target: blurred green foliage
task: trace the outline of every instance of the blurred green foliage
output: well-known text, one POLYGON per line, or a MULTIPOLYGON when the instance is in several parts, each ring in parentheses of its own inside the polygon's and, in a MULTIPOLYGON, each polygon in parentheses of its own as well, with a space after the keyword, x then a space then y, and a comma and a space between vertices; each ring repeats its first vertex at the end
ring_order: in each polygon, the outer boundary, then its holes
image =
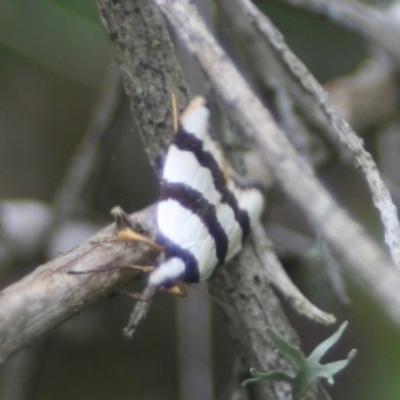
POLYGON ((334 375, 346 368, 348 364, 355 356, 357 351, 354 349, 350 352, 345 360, 336 361, 323 364, 320 363, 321 358, 337 343, 349 323, 343 322, 336 332, 317 346, 310 355, 306 358, 297 346, 293 346, 278 334, 269 328, 267 330, 280 353, 291 362, 296 372, 295 376, 284 371, 275 370, 267 372, 262 372, 258 371, 254 368, 250 368, 250 372, 253 377, 245 380, 242 384, 244 386, 257 382, 264 381, 286 381, 291 385, 293 398, 295 400, 299 400, 305 393, 310 384, 318 379, 327 379, 328 383, 334 385, 334 375))
POLYGON ((100 24, 94 1, 75 1, 62 0, 55 2, 40 0, 15 0, 11 2, 3 2, 0 17, 0 43, 5 46, 67 77, 91 86, 98 85, 104 73, 107 63, 110 59, 110 44, 104 28, 100 24))

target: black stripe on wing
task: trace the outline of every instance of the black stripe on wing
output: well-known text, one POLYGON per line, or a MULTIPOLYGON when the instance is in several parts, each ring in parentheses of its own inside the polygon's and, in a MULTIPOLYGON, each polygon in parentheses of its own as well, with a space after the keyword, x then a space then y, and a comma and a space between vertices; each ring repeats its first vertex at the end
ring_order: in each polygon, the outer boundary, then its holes
POLYGON ((172 241, 160 232, 158 232, 156 240, 161 245, 165 248, 165 253, 166 259, 169 259, 175 257, 181 258, 185 265, 185 273, 183 279, 174 280, 169 282, 165 282, 164 287, 174 286, 178 282, 182 280, 189 283, 196 283, 200 281, 200 275, 197 261, 194 255, 188 250, 184 249, 172 241))
POLYGON ((176 200, 182 207, 189 210, 199 218, 206 227, 209 233, 213 238, 215 243, 217 259, 219 264, 223 264, 228 250, 228 236, 218 220, 215 206, 202 196, 203 194, 189 186, 182 183, 174 183, 166 181, 163 181, 161 185, 161 190, 160 201, 164 201, 170 199, 176 200))
POLYGON ((227 189, 226 184, 226 180, 214 156, 209 152, 204 150, 202 141, 184 130, 182 126, 180 126, 174 140, 174 144, 181 150, 185 151, 189 151, 194 155, 201 166, 207 168, 211 173, 216 190, 221 194, 221 202, 228 204, 234 212, 235 218, 241 227, 242 231, 242 241, 246 238, 250 231, 250 220, 247 212, 239 208, 238 202, 234 194, 227 189))

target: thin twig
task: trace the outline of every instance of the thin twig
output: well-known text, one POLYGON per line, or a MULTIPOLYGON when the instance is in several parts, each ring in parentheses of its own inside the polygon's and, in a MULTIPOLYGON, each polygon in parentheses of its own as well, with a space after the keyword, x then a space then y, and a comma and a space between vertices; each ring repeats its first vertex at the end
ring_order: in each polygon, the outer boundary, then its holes
POLYGON ((300 291, 293 283, 288 276, 275 253, 272 249, 272 244, 269 240, 265 231, 261 224, 257 224, 253 229, 252 238, 255 244, 256 252, 264 269, 264 270, 271 281, 299 314, 307 317, 319 323, 327 325, 333 324, 337 320, 334 316, 319 309, 308 300, 304 296, 300 291))
POLYGON ((265 40, 260 40, 259 33, 242 13, 237 13, 230 0, 217 0, 218 5, 221 17, 220 24, 228 29, 227 35, 231 38, 228 49, 235 52, 235 56, 241 60, 241 63, 245 65, 247 74, 253 77, 253 81, 257 84, 257 88, 263 93, 268 93, 267 99, 274 102, 274 109, 276 113, 276 118, 284 129, 289 139, 298 152, 308 159, 315 153, 313 146, 315 141, 305 126, 303 119, 297 114, 296 105, 291 92, 291 81, 288 77, 286 69, 282 67, 282 63, 277 59, 272 48, 267 48, 265 40))
POLYGON ((328 276, 333 291, 341 305, 346 306, 350 306, 351 302, 350 298, 347 293, 346 288, 342 274, 342 270, 330 250, 325 241, 320 240, 320 245, 321 255, 323 259, 326 270, 327 278, 328 276))
POLYGON ((89 181, 92 177, 94 169, 98 167, 98 162, 100 145, 107 131, 114 119, 122 98, 122 89, 121 80, 118 68, 114 61, 112 62, 105 78, 96 109, 78 149, 64 178, 61 182, 54 201, 55 224, 59 225, 66 219, 70 217, 78 204, 82 199, 82 195, 85 188, 89 181))
MULTIPOLYGON (((152 304, 153 299, 151 296, 148 301, 137 301, 133 310, 129 318, 128 324, 123 330, 124 336, 131 340, 136 331, 136 330, 146 317, 149 310, 152 304)), ((142 294, 145 299, 152 292, 151 288, 147 287, 142 294)))
POLYGON ((380 213, 380 217, 385 230, 385 241, 389 249, 394 264, 400 268, 400 224, 397 214, 397 210, 392 201, 390 193, 383 181, 376 165, 370 154, 363 148, 363 142, 355 133, 348 124, 337 112, 330 101, 327 93, 310 73, 304 65, 286 45, 282 36, 267 17, 260 13, 254 5, 248 0, 232 0, 239 11, 252 21, 259 31, 261 36, 274 48, 282 62, 305 91, 311 95, 315 102, 319 106, 343 144, 349 149, 354 158, 355 162, 362 170, 369 186, 374 204, 380 213))

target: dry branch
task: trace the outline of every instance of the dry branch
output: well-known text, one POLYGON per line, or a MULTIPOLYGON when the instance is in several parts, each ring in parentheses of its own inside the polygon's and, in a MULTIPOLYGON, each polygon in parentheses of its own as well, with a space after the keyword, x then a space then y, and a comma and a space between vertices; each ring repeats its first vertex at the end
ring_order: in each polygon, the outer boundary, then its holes
MULTIPOLYGON (((362 228, 349 217, 346 212, 337 205, 329 194, 320 184, 310 170, 295 152, 283 133, 275 124, 269 113, 255 96, 226 55, 209 33, 192 6, 181 0, 158 0, 158 3, 178 35, 199 62, 236 127, 248 135, 262 152, 266 162, 285 191, 303 210, 315 225, 320 229, 323 236, 341 259, 382 305, 387 313, 396 323, 400 325, 400 295, 397 289, 400 285, 400 276, 390 263, 386 254, 365 233, 362 228)), ((330 110, 334 110, 326 98, 325 106, 330 110)), ((339 122, 345 122, 340 117, 339 122)))
POLYGON ((75 212, 82 201, 84 191, 89 187, 88 182, 93 179, 94 169, 99 170, 99 161, 101 153, 101 145, 113 121, 120 106, 122 98, 122 89, 121 78, 118 67, 113 60, 110 64, 99 94, 99 99, 89 124, 78 148, 64 177, 61 181, 54 200, 54 211, 55 217, 54 226, 58 227, 62 225, 66 219, 72 217, 75 212))
POLYGON ((248 0, 232 0, 236 7, 248 22, 247 26, 254 26, 260 36, 260 40, 264 39, 275 51, 279 59, 304 91, 312 97, 325 116, 330 126, 328 133, 334 133, 335 139, 339 138, 343 145, 350 150, 356 165, 361 168, 369 187, 374 205, 379 211, 385 234, 385 241, 389 249, 394 264, 400 268, 400 224, 398 219, 397 210, 393 203, 390 193, 383 181, 372 157, 365 149, 362 141, 356 134, 345 119, 341 117, 330 101, 327 93, 285 43, 282 36, 269 19, 265 16, 248 0))
POLYGON ((189 100, 188 90, 180 67, 176 59, 173 45, 164 22, 156 6, 150 1, 123 1, 99 0, 98 3, 102 21, 108 32, 113 45, 116 59, 120 67, 126 91, 130 99, 135 127, 135 132, 142 136, 147 154, 152 165, 158 174, 163 163, 163 158, 173 135, 173 119, 171 113, 171 94, 175 94, 178 104, 183 108, 189 100))
MULTIPOLYGON (((145 245, 129 248, 122 244, 91 243, 87 242, 50 262, 39 267, 29 275, 0 292, 0 365, 24 346, 78 313, 88 306, 105 297, 114 291, 121 285, 125 284, 138 275, 138 271, 126 268, 118 269, 111 269, 116 267, 148 264, 152 259, 151 254, 145 245), (106 272, 78 275, 69 275, 68 271, 79 271, 99 269, 110 269, 106 272)), ((147 231, 151 228, 147 222, 151 220, 148 209, 134 215, 135 220, 139 221, 147 231)), ((111 226, 98 233, 100 237, 109 236, 113 233, 111 226)))
POLYGON ((329 325, 337 321, 334 315, 324 312, 308 301, 290 279, 274 251, 273 246, 261 224, 257 224, 253 229, 252 238, 257 255, 268 277, 270 277, 271 283, 273 285, 282 293, 285 298, 293 307, 299 315, 303 315, 319 323, 329 325))

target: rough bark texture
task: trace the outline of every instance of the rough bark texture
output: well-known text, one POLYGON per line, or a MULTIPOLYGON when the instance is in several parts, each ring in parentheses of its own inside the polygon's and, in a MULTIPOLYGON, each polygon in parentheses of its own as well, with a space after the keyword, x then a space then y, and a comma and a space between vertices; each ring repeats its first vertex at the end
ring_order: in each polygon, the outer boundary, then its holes
POLYGON ((164 21, 157 7, 150 1, 122 1, 100 0, 98 4, 103 23, 107 30, 111 39, 116 58, 121 70, 126 91, 130 99, 136 131, 142 136, 149 159, 155 169, 159 174, 164 155, 173 134, 171 96, 174 94, 180 107, 184 107, 188 101, 189 96, 187 87, 180 67, 176 60, 173 46, 164 21))

